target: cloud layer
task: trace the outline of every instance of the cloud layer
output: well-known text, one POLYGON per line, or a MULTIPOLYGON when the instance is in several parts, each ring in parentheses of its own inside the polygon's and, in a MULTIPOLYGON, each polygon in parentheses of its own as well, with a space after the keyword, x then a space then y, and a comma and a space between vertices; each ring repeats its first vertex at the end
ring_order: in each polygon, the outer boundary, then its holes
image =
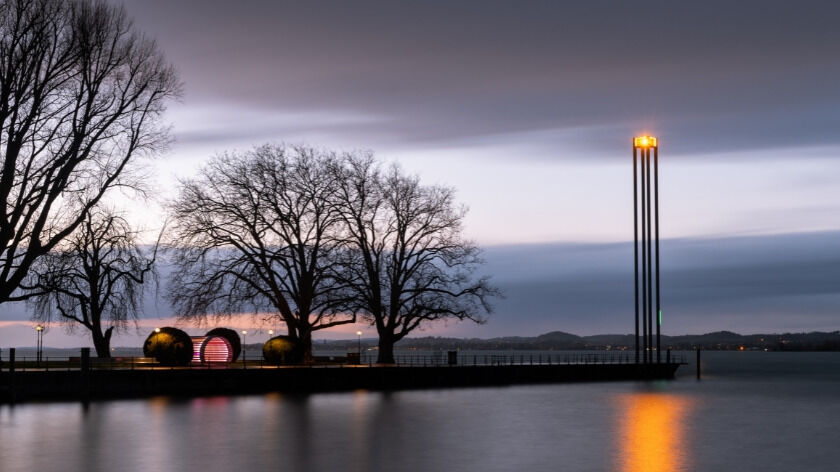
MULTIPOLYGON (((399 3, 383 1, 248 2, 131 0, 125 3, 142 28, 157 37, 188 83, 188 103, 223 103, 258 111, 326 112, 371 117, 377 120, 352 120, 329 131, 335 139, 362 146, 407 143, 417 146, 481 141, 493 136, 543 131, 577 130, 589 146, 627 147, 622 138, 646 128, 658 132, 672 153, 691 154, 737 149, 838 145, 840 57, 836 46, 840 41, 840 4, 831 1, 795 3, 780 0, 732 2, 718 0, 694 4, 656 1, 622 2, 484 1, 399 3)), ((254 129, 232 120, 217 137, 235 138, 254 129)))
MULTIPOLYGON (((840 232, 732 238, 663 240, 662 246, 663 331, 673 335, 728 330, 744 333, 825 330, 840 330, 840 238, 840 232)), ((496 311, 485 325, 459 324, 441 325, 417 334, 444 334, 448 336, 487 337, 514 335, 536 335, 556 330, 579 334, 628 333, 633 331, 633 301, 632 244, 545 244, 490 247, 486 249, 484 270, 505 293, 505 298, 496 302, 496 311)), ((4 345, 30 345, 27 336, 15 337, 10 334, 25 329, 11 320, 26 320, 28 316, 22 304, 2 304, 0 308, 0 319, 6 320, 6 325, 0 325, 0 342, 4 345)), ((151 325, 173 322, 168 304, 148 293, 145 306, 147 315, 141 337, 122 336, 115 345, 136 345, 151 325)), ((53 343, 82 343, 83 339, 62 338, 59 329, 50 334, 53 343)), ((322 334, 332 338, 352 338, 356 327, 348 327, 342 331, 322 334)), ((246 321, 234 320, 227 324, 240 328, 257 327, 259 321, 255 318, 246 321)), ((367 337, 375 335, 373 328, 363 327, 367 337)))

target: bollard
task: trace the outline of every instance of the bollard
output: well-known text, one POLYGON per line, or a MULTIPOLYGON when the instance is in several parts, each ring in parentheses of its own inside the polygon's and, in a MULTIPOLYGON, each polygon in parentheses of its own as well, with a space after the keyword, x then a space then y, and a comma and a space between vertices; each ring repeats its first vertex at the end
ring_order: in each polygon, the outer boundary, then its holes
POLYGON ((89 399, 90 389, 90 347, 81 348, 80 380, 80 394, 83 401, 87 401, 89 399))
POLYGON ((701 378, 701 350, 698 348, 696 352, 696 377, 699 381, 701 378))
POLYGON ((9 348, 9 392, 10 400, 13 404, 15 400, 15 374, 14 376, 15 368, 15 358, 16 348, 9 348))
POLYGON ((457 365, 457 351, 447 351, 448 363, 449 366, 452 366, 457 365))

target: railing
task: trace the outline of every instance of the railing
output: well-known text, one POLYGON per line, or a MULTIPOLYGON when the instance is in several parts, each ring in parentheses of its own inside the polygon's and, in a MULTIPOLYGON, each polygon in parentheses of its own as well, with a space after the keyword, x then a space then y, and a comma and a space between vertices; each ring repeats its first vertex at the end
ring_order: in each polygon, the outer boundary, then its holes
MULTIPOLYGON (((635 352, 603 352, 583 353, 579 352, 523 353, 482 353, 478 351, 470 352, 454 352, 454 363, 450 361, 449 352, 435 352, 428 354, 398 354, 394 356, 394 363, 388 365, 402 367, 478 366, 547 365, 591 365, 602 364, 618 365, 635 363, 635 352)), ((90 357, 88 367, 92 370, 159 370, 192 369, 247 369, 300 367, 300 364, 268 364, 262 359, 239 359, 231 363, 221 362, 191 363, 185 366, 169 366, 161 364, 152 358, 138 357, 117 357, 106 359, 90 357)), ((43 356, 39 358, 34 356, 15 357, 14 371, 58 371, 81 370, 83 362, 81 356, 43 356)), ((316 362, 304 365, 310 368, 374 367, 382 365, 377 364, 377 352, 371 351, 358 356, 344 356, 320 357, 316 362)), ((685 355, 672 353, 668 356, 662 355, 663 364, 668 358, 672 364, 687 364, 685 355)), ((8 357, 4 356, 0 360, 0 370, 9 371, 11 366, 8 357)))
MULTIPOLYGON (((581 353, 501 354, 460 353, 456 354, 456 362, 451 364, 446 353, 426 355, 394 355, 395 364, 401 366, 440 366, 444 365, 475 366, 533 365, 626 364, 635 364, 635 353, 610 353, 606 352, 588 353, 581 353)), ((685 356, 678 354, 670 354, 670 363, 685 364, 685 356)), ((376 354, 369 356, 363 354, 362 362, 375 362, 376 354)), ((665 355, 661 362, 666 362, 665 355)))

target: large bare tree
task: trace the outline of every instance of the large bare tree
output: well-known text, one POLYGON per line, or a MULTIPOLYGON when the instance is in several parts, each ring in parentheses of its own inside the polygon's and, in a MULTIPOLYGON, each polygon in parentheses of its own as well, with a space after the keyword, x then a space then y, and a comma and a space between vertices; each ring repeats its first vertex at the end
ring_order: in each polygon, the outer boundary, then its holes
POLYGON ((32 265, 74 232, 110 188, 133 185, 127 172, 138 155, 156 152, 168 142, 168 130, 160 121, 166 102, 179 94, 180 84, 172 66, 166 62, 154 42, 135 30, 122 7, 102 1, 76 0, 1 0, 0 5, 0 153, 2 160, 0 171, 0 198, 4 203, 0 213, 0 302, 23 299, 37 294, 18 290, 32 265))
POLYGON ((353 309, 361 313, 376 327, 379 336, 378 363, 394 363, 394 344, 416 329, 436 321, 450 319, 483 322, 483 315, 491 310, 488 300, 499 293, 485 277, 476 277, 475 272, 481 264, 480 251, 476 245, 462 237, 462 223, 466 209, 455 204, 453 188, 422 185, 417 177, 407 175, 394 165, 383 173, 370 155, 347 155, 337 170, 339 189, 337 196, 348 243, 342 267, 345 282, 352 290, 353 309))
POLYGON ((200 322, 208 315, 226 315, 251 309, 273 313, 286 324, 289 336, 297 341, 306 360, 311 358, 311 338, 314 331, 353 322, 356 317, 344 311, 345 293, 334 276, 341 251, 336 238, 341 222, 333 200, 337 185, 333 155, 308 148, 265 145, 248 152, 223 154, 213 159, 195 179, 182 181, 179 195, 170 207, 173 218, 172 243, 177 249, 174 258, 175 268, 170 285, 170 297, 180 317, 200 322))
POLYGON ((97 355, 100 359, 110 357, 110 342, 113 332, 127 329, 131 321, 137 319, 145 283, 153 273, 157 244, 148 255, 138 245, 138 232, 132 229, 126 220, 114 213, 96 208, 90 211, 75 232, 52 251, 36 261, 21 287, 39 294, 30 300, 37 320, 48 323, 55 320, 66 322, 70 332, 81 326, 90 332, 97 355))

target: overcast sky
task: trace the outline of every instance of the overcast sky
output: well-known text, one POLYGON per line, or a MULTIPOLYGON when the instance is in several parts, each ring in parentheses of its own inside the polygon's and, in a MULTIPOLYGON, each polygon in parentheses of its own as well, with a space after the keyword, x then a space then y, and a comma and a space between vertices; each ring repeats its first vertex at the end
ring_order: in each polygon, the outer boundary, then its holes
MULTIPOLYGON (((618 296, 632 281, 632 224, 630 139, 646 132, 661 137, 662 236, 670 240, 674 261, 662 250, 669 277, 662 287, 673 313, 663 327, 672 334, 730 328, 745 331, 840 329, 838 243, 840 220, 840 2, 741 1, 672 2, 444 1, 200 1, 128 0, 123 2, 138 28, 156 39, 185 82, 185 97, 167 113, 177 142, 155 164, 161 198, 171 195, 177 177, 190 176, 214 153, 270 142, 302 143, 336 149, 371 149, 384 161, 397 161, 427 182, 452 185, 469 209, 467 234, 488 248, 488 269, 510 292, 486 326, 448 325, 438 332, 483 336, 538 333, 554 329, 583 333, 632 331, 632 301, 618 296), (787 271, 809 271, 808 260, 819 266, 803 286, 822 286, 817 294, 765 276, 783 252, 787 271), (575 287, 589 282, 577 272, 619 285, 587 300, 585 313, 574 309, 575 287), (506 270, 505 256, 515 252, 518 271, 506 270), (570 254, 591 254, 574 260, 578 271, 568 271, 570 254), (814 244, 834 252, 814 257, 814 244), (757 255, 751 248, 759 241, 769 249, 757 255)), ((160 215, 143 204, 124 203, 149 227, 159 223, 160 215)), ((788 273, 782 280, 801 280, 800 274, 788 273)))

